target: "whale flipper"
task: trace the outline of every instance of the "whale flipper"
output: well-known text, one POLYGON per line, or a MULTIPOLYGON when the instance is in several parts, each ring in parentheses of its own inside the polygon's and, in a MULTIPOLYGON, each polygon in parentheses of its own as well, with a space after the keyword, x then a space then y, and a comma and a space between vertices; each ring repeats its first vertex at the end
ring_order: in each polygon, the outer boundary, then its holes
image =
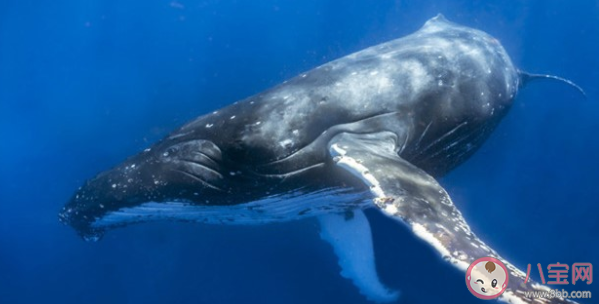
MULTIPOLYGON (((482 257, 493 257, 502 261, 509 270, 509 285, 499 299, 508 303, 533 303, 533 298, 525 297, 524 293, 528 291, 547 291, 547 287, 529 281, 525 284, 525 274, 502 258, 475 235, 455 206, 447 193, 432 176, 398 156, 399 148, 397 136, 389 131, 372 134, 360 134, 342 133, 334 137, 329 143, 329 153, 336 165, 358 178, 369 188, 373 196, 373 203, 387 215, 408 225, 416 235, 434 247, 444 259, 463 271, 475 260, 482 257)), ((555 298, 546 303, 567 303, 570 301, 555 298)))
POLYGON ((367 218, 361 210, 354 210, 344 214, 329 214, 318 217, 321 227, 321 238, 330 243, 339 259, 339 264, 342 270, 341 275, 346 278, 351 280, 358 287, 359 291, 371 301, 380 302, 388 302, 396 300, 400 293, 388 289, 380 282, 376 270, 370 225, 367 218))

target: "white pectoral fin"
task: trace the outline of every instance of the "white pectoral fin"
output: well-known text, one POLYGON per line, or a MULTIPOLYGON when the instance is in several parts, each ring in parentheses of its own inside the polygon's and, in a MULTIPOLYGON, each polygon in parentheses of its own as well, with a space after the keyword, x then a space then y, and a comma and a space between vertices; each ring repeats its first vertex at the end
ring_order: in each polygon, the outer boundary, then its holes
POLYGON ((363 295, 372 301, 379 302, 389 302, 397 300, 399 293, 396 291, 391 291, 380 282, 376 270, 374 253, 370 226, 367 218, 361 210, 350 211, 346 214, 332 214, 320 216, 319 220, 321 228, 321 237, 332 245, 335 252, 339 260, 339 265, 341 268, 341 275, 345 278, 350 279, 363 295))
MULTIPOLYGON (((509 273, 509 282, 505 291, 498 299, 507 303, 538 303, 539 299, 526 297, 526 292, 543 291, 548 288, 526 279, 525 273, 503 259, 473 233, 458 209, 456 208, 448 194, 435 179, 424 171, 398 156, 395 149, 395 137, 387 132, 372 134, 360 134, 342 133, 333 138, 329 144, 329 153, 336 164, 350 174, 359 178, 370 189, 374 203, 382 212, 391 217, 409 225, 415 235, 427 242, 445 259, 461 270, 466 271, 469 265, 476 260, 483 257, 493 257, 503 262, 509 273)), ((572 303, 571 301, 559 298, 543 299, 545 304, 572 303)))

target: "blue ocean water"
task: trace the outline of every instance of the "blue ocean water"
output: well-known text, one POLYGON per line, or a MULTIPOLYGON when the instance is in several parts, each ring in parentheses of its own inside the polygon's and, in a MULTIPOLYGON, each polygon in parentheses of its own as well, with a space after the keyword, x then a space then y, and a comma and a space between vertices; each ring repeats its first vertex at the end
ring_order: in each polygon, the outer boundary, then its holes
MULTIPOLYGON (((524 70, 558 75, 574 80, 588 92, 586 101, 570 88, 555 82, 535 82, 522 90, 512 110, 485 145, 469 161, 441 180, 476 233, 521 269, 532 263, 533 277, 538 279, 535 264, 590 262, 599 266, 599 89, 599 3, 595 1, 290 1, 72 1, 49 2, 8 0, 1 3, 0 26, 0 303, 368 303, 348 280, 341 278, 332 247, 319 239, 319 228, 313 220, 257 227, 228 227, 175 223, 150 223, 111 231, 100 243, 84 243, 71 228, 59 224, 56 214, 77 188, 88 178, 138 152, 188 120, 258 92, 323 63, 378 43, 403 36, 416 30, 428 19, 440 13, 455 22, 481 29, 500 39, 516 65, 524 70), (488 205, 497 206, 495 214, 486 213, 488 205)), ((370 209, 379 274, 386 284, 403 292, 401 303, 481 303, 464 287, 464 275, 439 259, 429 246, 413 237, 405 227, 370 209)), ((599 298, 599 281, 589 285, 564 286, 565 290, 589 290, 599 298)), ((580 303, 596 303, 593 298, 580 303)))

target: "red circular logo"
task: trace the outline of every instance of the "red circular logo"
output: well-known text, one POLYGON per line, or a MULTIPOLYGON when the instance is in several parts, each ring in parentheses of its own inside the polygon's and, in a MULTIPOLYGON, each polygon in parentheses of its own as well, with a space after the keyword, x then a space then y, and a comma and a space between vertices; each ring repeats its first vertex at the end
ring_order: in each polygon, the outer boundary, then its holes
POLYGON ((481 299, 488 300, 497 298, 506 290, 509 280, 508 271, 505 265, 497 259, 490 257, 484 257, 476 260, 469 266, 466 272, 466 284, 470 292, 475 296, 481 299))

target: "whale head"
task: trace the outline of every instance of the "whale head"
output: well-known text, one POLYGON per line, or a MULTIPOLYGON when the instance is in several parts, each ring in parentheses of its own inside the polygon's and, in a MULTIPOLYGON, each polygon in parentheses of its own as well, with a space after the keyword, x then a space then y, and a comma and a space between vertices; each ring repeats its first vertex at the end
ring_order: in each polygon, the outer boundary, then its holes
POLYGON ((101 173, 89 180, 75 192, 59 214, 60 221, 71 226, 86 240, 97 241, 103 236, 104 228, 94 225, 100 220, 110 213, 127 208, 132 208, 147 202, 185 202, 198 205, 206 203, 205 197, 214 193, 223 191, 219 184, 220 174, 220 151, 212 142, 201 140, 190 140, 182 141, 167 138, 161 142, 126 160, 117 166, 101 173))

